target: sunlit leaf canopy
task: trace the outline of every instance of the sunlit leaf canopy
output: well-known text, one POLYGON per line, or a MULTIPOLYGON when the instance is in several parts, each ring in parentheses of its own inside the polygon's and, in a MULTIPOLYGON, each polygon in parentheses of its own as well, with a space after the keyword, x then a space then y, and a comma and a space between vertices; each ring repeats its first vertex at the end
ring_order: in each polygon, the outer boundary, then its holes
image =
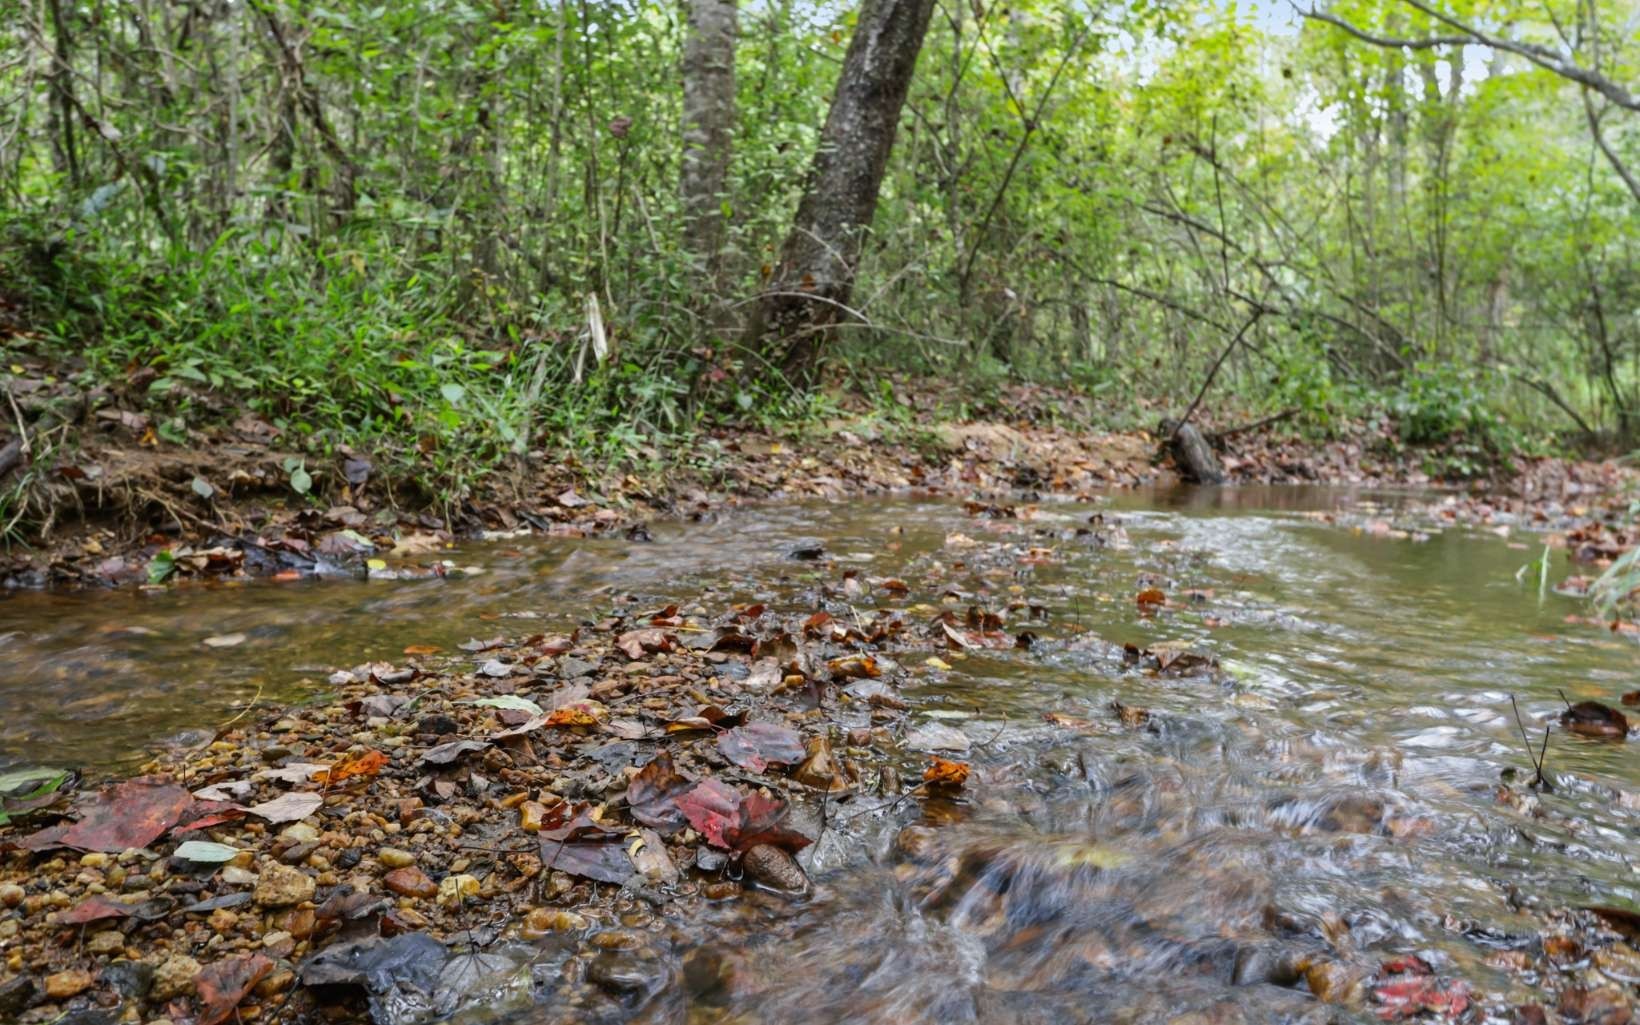
MULTIPOLYGON (((147 388, 171 437, 202 417, 195 388, 231 395, 314 445, 411 439, 403 457, 431 479, 460 484, 540 433, 595 452, 627 453, 689 429, 709 403, 776 411, 793 398, 765 382, 735 323, 778 259, 858 13, 853 5, 764 0, 740 8, 722 304, 731 316, 703 319, 685 251, 679 189, 683 9, 660 3, 233 3, 214 6, 45 0, 0 31, 0 175, 8 276, 41 307, 46 331, 110 379, 139 364, 160 370, 147 388), (609 354, 586 371, 586 296, 596 294, 609 354)), ((1319 6, 945 1, 933 13, 854 293, 861 319, 841 329, 830 356, 847 373, 933 372, 1041 377, 1182 406, 1239 327, 1258 315, 1215 387, 1249 410, 1298 409, 1320 424, 1369 400, 1402 413, 1412 432, 1630 431, 1637 397, 1637 200, 1620 170, 1640 159, 1634 112, 1613 99, 1640 80, 1640 11, 1632 4, 1345 0, 1319 6), (1620 92, 1590 88, 1565 69, 1593 71, 1620 92)))

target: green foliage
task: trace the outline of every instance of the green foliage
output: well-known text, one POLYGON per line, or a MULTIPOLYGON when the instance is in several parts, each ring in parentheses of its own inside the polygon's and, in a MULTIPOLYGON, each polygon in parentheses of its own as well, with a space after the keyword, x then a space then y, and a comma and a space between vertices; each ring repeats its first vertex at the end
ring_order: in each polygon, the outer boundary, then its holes
MULTIPOLYGON (((140 6, 107 19, 67 4, 63 26, 0 28, 1 137, 0 281, 53 351, 84 365, 88 380, 138 388, 165 440, 251 410, 280 429, 297 495, 325 489, 312 475, 343 447, 368 451, 431 495, 452 502, 478 477, 533 450, 567 448, 586 460, 656 461, 709 416, 769 425, 828 417, 836 400, 798 395, 743 344, 743 316, 773 263, 799 197, 853 21, 847 9, 790 0, 743 10, 723 277, 705 288, 682 249, 678 72, 685 19, 669 4, 268 3, 200 7, 181 29, 140 6), (63 120, 49 68, 61 33, 75 71, 66 84, 96 115, 63 120), (587 297, 595 295, 614 352, 599 360, 588 330, 587 297)), ((1002 380, 1066 381, 1143 419, 1187 403, 1255 301, 1266 312, 1222 366, 1208 403, 1269 412, 1291 408, 1321 432, 1367 410, 1389 410, 1408 444, 1452 443, 1441 457, 1463 472, 1569 422, 1544 393, 1512 383, 1521 369, 1603 431, 1640 433, 1640 207, 1592 149, 1578 91, 1553 75, 1501 54, 1482 74, 1471 47, 1375 48, 1317 21, 1286 28, 1204 0, 1096 8, 1029 1, 952 7, 929 31, 853 297, 866 319, 838 332, 835 359, 885 422, 921 419, 875 382, 902 371, 963 382, 946 415, 994 413, 1002 380)), ((1417 37, 1439 27, 1397 0, 1338 0, 1329 10, 1373 33, 1417 37)), ((1454 13, 1556 46, 1552 12, 1509 0, 1464 1, 1454 13)), ((1634 68, 1637 44, 1607 29, 1597 39, 1611 74, 1634 68)), ((1612 116, 1607 142, 1640 158, 1640 136, 1612 116)))

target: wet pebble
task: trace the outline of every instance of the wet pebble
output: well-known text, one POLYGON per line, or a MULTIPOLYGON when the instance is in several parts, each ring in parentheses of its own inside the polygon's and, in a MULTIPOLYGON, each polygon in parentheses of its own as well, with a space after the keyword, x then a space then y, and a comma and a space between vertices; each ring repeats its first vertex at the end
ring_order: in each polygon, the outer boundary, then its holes
POLYGON ((399 869, 409 867, 415 863, 415 856, 409 852, 398 848, 390 847, 383 847, 377 853, 377 859, 381 864, 390 869, 399 869))
POLYGON ((286 907, 312 899, 316 890, 316 884, 313 878, 293 867, 270 863, 257 877, 253 900, 260 907, 286 907))
POLYGON ((420 869, 412 866, 391 871, 383 878, 383 885, 389 891, 398 895, 417 898, 430 898, 439 894, 439 886, 420 869))
POLYGON ((790 854, 781 848, 768 844, 756 844, 743 854, 742 865, 746 877, 766 888, 785 895, 796 896, 806 895, 810 889, 810 882, 804 870, 790 854))
POLYGON ((88 972, 81 970, 70 970, 49 975, 45 981, 45 993, 48 998, 59 1001, 75 996, 92 986, 92 978, 88 972))
POLYGON ((193 958, 185 955, 175 955, 162 962, 154 973, 150 995, 153 999, 164 1001, 192 992, 194 988, 194 981, 201 969, 200 963, 193 958))

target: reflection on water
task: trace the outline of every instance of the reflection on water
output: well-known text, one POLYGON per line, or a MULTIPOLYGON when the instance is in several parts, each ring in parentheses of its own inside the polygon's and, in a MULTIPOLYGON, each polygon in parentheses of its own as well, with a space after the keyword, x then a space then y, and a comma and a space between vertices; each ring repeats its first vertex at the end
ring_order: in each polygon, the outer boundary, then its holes
MULTIPOLYGON (((1632 850, 1640 819, 1640 763, 1630 746, 1555 737, 1549 761, 1562 786, 1530 810, 1495 801, 1500 771, 1525 764, 1508 699, 1514 694, 1531 724, 1547 720, 1567 697, 1608 700, 1633 687, 1638 652, 1630 641, 1563 625, 1575 602, 1520 587, 1513 577, 1530 555, 1492 537, 1452 531, 1418 542, 1341 529, 1313 516, 1355 503, 1358 496, 1319 489, 1220 489, 1118 497, 1098 505, 1044 503, 1030 519, 976 519, 954 503, 904 499, 758 508, 704 523, 658 525, 654 542, 522 540, 465 548, 452 556, 484 572, 461 580, 228 585, 142 593, 13 596, 0 602, 0 752, 9 759, 111 769, 131 764, 147 739, 185 727, 210 727, 255 693, 282 699, 322 693, 328 669, 398 655, 405 646, 561 627, 622 602, 765 600, 803 608, 840 597, 844 569, 907 581, 910 605, 949 594, 996 609, 1013 600, 1047 606, 1033 650, 974 653, 907 693, 915 708, 969 734, 976 776, 968 800, 949 806, 906 800, 834 828, 808 853, 819 896, 801 910, 749 900, 724 904, 658 955, 668 995, 605 1008, 608 1020, 728 1022, 1249 1022, 1334 1020, 1291 982, 1294 970, 1343 924, 1357 950, 1418 950, 1484 994, 1507 988, 1483 955, 1533 930, 1519 894, 1553 905, 1640 901, 1632 850), (1122 643, 1189 645, 1222 661, 1222 678, 1155 679, 1123 664, 1122 643), (1146 585, 1170 594, 1168 611, 1142 618, 1132 596, 1146 585), (1115 726, 1111 700, 1152 711, 1145 728, 1115 726), (790 560, 793 545, 823 540, 830 563, 790 560), (239 633, 240 645, 211 648, 205 639, 239 633), (1081 531, 1098 512, 1109 530, 1081 531)), ((544 1003, 514 1017, 568 1021, 544 1003)))

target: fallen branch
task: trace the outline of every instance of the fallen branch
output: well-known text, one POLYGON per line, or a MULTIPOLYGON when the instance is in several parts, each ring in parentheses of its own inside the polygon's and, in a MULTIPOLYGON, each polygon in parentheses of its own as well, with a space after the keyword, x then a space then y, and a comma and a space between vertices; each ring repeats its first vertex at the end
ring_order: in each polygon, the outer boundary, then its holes
POLYGON ((1216 445, 1236 435, 1253 431, 1290 419, 1298 413, 1297 408, 1290 408, 1276 414, 1245 424, 1208 434, 1208 439, 1216 445))

